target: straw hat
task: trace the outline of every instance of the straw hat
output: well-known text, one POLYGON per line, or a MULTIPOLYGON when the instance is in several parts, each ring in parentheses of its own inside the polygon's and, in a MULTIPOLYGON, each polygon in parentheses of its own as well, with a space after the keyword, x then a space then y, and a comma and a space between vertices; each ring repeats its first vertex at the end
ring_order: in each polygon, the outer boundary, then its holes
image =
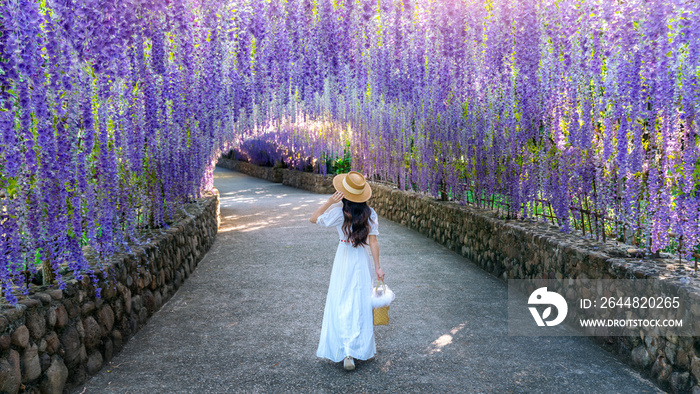
POLYGON ((344 197, 350 201, 359 203, 367 201, 371 196, 372 192, 370 186, 366 182, 364 176, 358 172, 354 171, 351 171, 346 174, 340 174, 334 177, 333 182, 334 188, 344 194, 344 197))

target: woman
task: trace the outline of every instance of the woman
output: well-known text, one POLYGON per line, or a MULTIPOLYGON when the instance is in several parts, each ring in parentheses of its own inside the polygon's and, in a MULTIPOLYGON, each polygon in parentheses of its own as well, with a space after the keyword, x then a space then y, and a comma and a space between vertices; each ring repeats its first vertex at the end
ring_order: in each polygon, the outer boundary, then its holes
POLYGON ((360 173, 352 171, 347 174, 339 174, 332 180, 336 191, 311 217, 310 221, 325 227, 335 226, 339 236, 339 242, 334 261, 327 295, 317 356, 330 359, 335 362, 344 361, 345 370, 355 370, 354 359, 366 360, 374 356, 376 350, 373 327, 373 318, 371 302, 372 288, 372 270, 369 251, 373 257, 375 274, 379 280, 383 280, 384 274, 379 265, 378 252, 378 221, 376 212, 365 203, 371 196, 371 188, 360 173), (331 205, 341 201, 343 205, 328 209, 331 205))

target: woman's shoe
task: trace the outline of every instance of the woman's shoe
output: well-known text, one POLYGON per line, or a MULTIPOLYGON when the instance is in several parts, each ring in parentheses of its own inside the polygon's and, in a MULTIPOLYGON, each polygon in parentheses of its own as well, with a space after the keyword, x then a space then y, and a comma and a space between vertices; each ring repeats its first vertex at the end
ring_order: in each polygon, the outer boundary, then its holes
POLYGON ((344 360, 344 369, 349 371, 355 369, 355 366, 353 358, 351 356, 347 356, 344 360))

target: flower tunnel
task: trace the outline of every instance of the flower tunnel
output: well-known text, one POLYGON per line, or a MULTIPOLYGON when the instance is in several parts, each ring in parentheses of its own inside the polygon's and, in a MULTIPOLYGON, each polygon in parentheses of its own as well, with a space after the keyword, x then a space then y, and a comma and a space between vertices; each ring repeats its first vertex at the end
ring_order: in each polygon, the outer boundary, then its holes
POLYGON ((4 297, 11 303, 29 288, 25 276, 42 272, 43 280, 62 284, 67 273, 95 278, 95 264, 84 256, 88 248, 103 258, 139 242, 142 229, 167 227, 182 206, 213 187, 213 171, 217 158, 233 150, 260 165, 279 165, 323 173, 352 168, 374 179, 441 198, 496 209, 511 217, 553 221, 565 231, 575 228, 590 236, 622 238, 652 252, 671 251, 686 259, 697 258, 700 241, 700 130, 697 115, 700 105, 700 1, 638 0, 619 2, 604 0, 228 0, 5 0, 0 5, 0 277, 4 297))

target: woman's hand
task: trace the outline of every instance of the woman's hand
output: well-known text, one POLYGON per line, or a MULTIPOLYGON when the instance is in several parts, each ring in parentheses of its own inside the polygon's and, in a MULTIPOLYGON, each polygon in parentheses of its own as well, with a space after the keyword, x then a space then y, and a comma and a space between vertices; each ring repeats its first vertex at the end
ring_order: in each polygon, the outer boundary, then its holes
POLYGON ((344 197, 342 193, 337 190, 330 198, 313 213, 311 219, 310 217, 310 222, 316 224, 318 217, 324 213, 332 204, 342 201, 343 197, 344 197))
POLYGON ((344 196, 340 191, 336 191, 328 200, 327 203, 329 204, 333 204, 342 201, 342 200, 344 197, 344 196))
POLYGON ((375 270, 378 280, 382 281, 383 283, 385 273, 383 271, 380 267, 376 267, 375 270))

